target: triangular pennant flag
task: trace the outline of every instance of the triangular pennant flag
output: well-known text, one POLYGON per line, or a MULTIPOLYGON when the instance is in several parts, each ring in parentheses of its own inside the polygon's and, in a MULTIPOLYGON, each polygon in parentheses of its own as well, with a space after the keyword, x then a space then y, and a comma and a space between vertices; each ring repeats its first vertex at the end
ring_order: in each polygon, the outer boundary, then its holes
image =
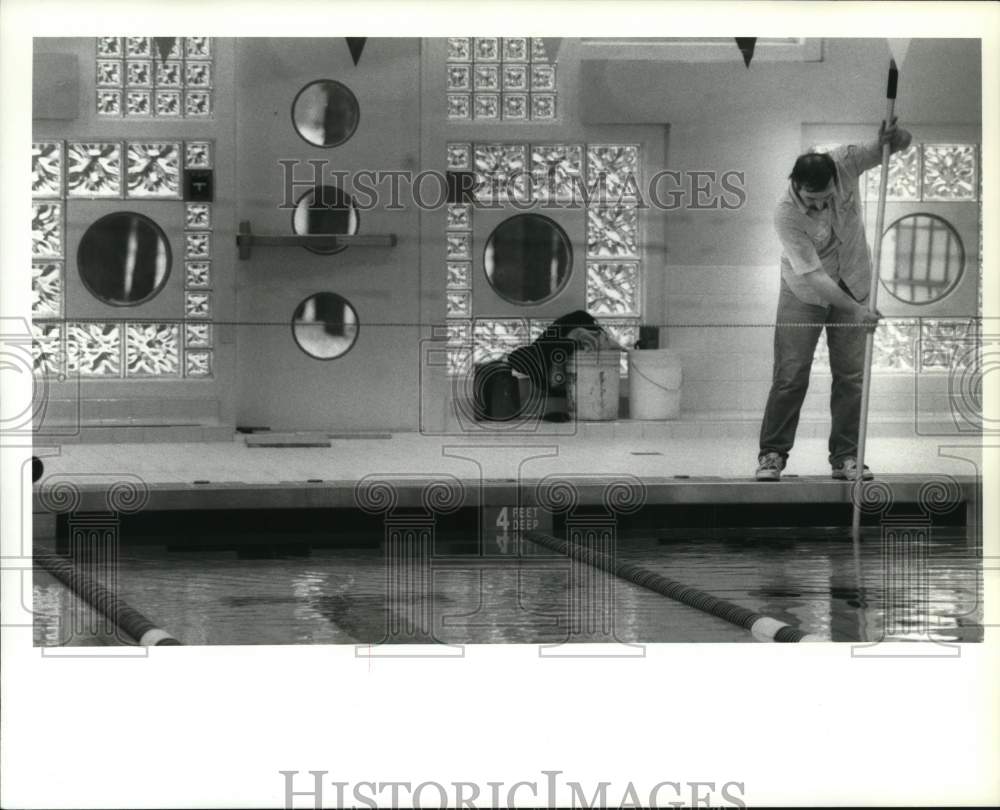
POLYGON ((902 68, 911 39, 887 39, 890 50, 898 68, 902 68))
POLYGON ((357 66, 365 46, 367 39, 366 37, 345 37, 351 54, 354 65, 357 66))
POLYGON ((753 57, 757 37, 743 37, 741 38, 735 38, 736 43, 742 55, 746 67, 748 68, 753 57))
POLYGON ((557 55, 561 45, 562 38, 558 37, 543 37, 542 39, 547 59, 551 62, 555 62, 557 59, 557 55))
POLYGON ((165 62, 169 57, 176 43, 176 37, 154 37, 153 40, 162 62, 165 62))

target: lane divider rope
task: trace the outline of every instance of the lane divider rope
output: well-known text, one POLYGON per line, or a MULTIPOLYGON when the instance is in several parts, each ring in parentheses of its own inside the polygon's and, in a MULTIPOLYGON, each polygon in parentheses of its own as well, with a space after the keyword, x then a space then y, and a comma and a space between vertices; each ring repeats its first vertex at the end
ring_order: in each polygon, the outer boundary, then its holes
POLYGON ((111 591, 82 572, 70 561, 53 554, 35 552, 33 562, 59 580, 75 594, 111 620, 142 646, 179 646, 181 642, 120 599, 111 591))
POLYGON ((621 562, 608 555, 538 531, 528 531, 526 537, 530 540, 548 548, 607 571, 621 578, 702 611, 723 619, 746 629, 756 638, 763 641, 786 642, 816 642, 829 640, 815 634, 810 634, 792 626, 666 577, 637 564, 621 562))

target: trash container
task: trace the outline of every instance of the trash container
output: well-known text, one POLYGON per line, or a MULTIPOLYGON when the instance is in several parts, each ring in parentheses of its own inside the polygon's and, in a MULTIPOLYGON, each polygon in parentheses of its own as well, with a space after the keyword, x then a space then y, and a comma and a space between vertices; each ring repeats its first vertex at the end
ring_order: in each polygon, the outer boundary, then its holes
POLYGON ((517 417, 521 409, 520 393, 518 383, 513 375, 511 367, 506 361, 494 361, 483 364, 476 364, 474 371, 474 411, 476 420, 491 421, 506 421, 517 417))
POLYGON ((682 375, 680 359, 675 351, 664 349, 639 349, 629 351, 629 412, 631 418, 642 420, 667 420, 679 418, 682 375))
POLYGON ((617 420, 619 411, 620 365, 620 351, 576 351, 568 364, 567 391, 570 411, 574 413, 577 420, 590 421, 617 420))

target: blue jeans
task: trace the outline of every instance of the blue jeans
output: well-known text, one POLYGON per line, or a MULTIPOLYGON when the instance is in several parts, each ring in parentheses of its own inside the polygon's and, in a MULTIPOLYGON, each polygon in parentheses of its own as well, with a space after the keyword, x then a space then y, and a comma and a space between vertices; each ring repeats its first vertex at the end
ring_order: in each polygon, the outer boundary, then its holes
POLYGON ((782 281, 775 328, 773 377, 760 432, 760 453, 776 452, 786 459, 793 445, 801 408, 808 388, 810 372, 817 341, 825 326, 832 375, 831 406, 832 425, 829 441, 829 462, 838 466, 846 457, 856 457, 860 414, 866 332, 862 326, 829 326, 854 322, 852 316, 830 306, 819 306, 802 303, 782 281))

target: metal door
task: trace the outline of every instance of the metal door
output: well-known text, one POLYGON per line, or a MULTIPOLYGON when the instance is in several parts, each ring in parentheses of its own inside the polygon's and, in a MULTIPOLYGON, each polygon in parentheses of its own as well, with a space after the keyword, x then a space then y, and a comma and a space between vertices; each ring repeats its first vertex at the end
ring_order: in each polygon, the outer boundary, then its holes
MULTIPOLYGON (((315 253, 305 247, 255 244, 236 267, 238 386, 237 424, 285 429, 302 428, 317 430, 412 429, 417 425, 417 324, 419 313, 419 267, 416 238, 400 238, 395 246, 353 244, 331 255, 315 253), (293 335, 292 315, 308 297, 327 291, 346 298, 357 314, 358 328, 353 347, 336 359, 316 359, 302 350, 293 335)), ((288 205, 307 193, 315 176, 352 194, 357 172, 412 169, 419 161, 419 73, 420 43, 418 39, 369 39, 356 66, 345 38, 239 39, 236 50, 237 134, 237 221, 247 222, 254 235, 293 235, 293 212, 288 205), (292 107, 300 92, 318 80, 332 80, 348 88, 357 101, 356 129, 337 146, 323 147, 301 121, 296 127, 292 107), (348 173, 335 179, 330 172, 348 173)), ((381 200, 370 210, 357 210, 359 236, 418 233, 418 213, 412 204, 389 212, 381 200)))

